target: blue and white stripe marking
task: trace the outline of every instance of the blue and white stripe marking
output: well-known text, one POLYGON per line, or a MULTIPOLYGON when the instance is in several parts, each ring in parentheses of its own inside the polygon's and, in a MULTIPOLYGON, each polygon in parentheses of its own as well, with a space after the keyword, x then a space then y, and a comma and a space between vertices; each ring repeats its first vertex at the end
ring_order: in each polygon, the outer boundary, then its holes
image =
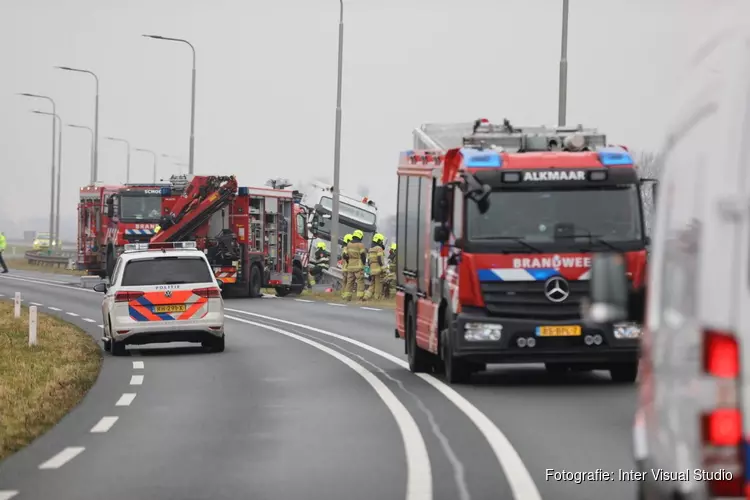
MULTIPOLYGON (((562 276, 561 271, 553 268, 536 268, 532 269, 512 268, 507 268, 503 269, 483 269, 478 271, 478 277, 481 282, 523 281, 544 281, 554 276, 562 276)), ((589 280, 590 272, 591 271, 587 270, 577 278, 580 280, 589 280)))
POLYGON ((126 229, 125 231, 125 235, 151 235, 155 234, 155 231, 151 229, 126 229))

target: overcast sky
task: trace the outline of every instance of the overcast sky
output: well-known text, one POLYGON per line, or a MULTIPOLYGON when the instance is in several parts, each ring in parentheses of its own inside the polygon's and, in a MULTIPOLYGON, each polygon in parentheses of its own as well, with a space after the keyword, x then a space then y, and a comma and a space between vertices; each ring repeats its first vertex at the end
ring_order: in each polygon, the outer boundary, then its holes
MULTIPOLYGON (((332 176, 337 44, 338 4, 337 0, 0 0, 0 184, 0 228, 35 225, 49 214, 50 120, 29 111, 51 109, 46 102, 14 96, 18 91, 51 95, 64 122, 93 126, 94 84, 90 76, 54 70, 56 64, 93 70, 101 79, 99 181, 124 182, 125 145, 102 139, 107 135, 128 139, 132 145, 188 160, 190 96, 190 49, 185 45, 142 38, 144 32, 189 39, 197 49, 196 173, 236 173, 242 185, 262 185, 269 176, 287 176, 293 181, 332 176)), ((411 129, 424 122, 470 121, 481 116, 500 121, 507 116, 515 125, 556 122, 562 0, 345 0, 342 190, 355 191, 365 183, 385 214, 396 211, 395 169, 399 151, 411 145, 411 129)), ((568 122, 600 127, 615 141, 643 151, 656 148, 665 132, 667 97, 695 37, 694 29, 715 2, 708 0, 571 0, 570 21, 568 122)), ((64 128, 62 214, 74 228, 78 188, 89 180, 89 136, 85 130, 64 128)), ((132 152, 132 181, 151 180, 152 159, 148 154, 132 152)), ((159 158, 159 176, 177 173, 179 168, 166 158, 159 158)))

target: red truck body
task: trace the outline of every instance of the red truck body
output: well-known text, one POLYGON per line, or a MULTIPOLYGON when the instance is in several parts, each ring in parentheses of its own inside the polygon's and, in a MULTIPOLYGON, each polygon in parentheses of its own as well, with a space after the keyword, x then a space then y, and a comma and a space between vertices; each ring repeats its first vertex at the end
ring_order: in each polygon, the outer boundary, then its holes
POLYGON ((639 175, 627 150, 606 145, 606 137, 592 130, 547 129, 528 132, 524 129, 486 130, 478 120, 474 134, 464 139, 465 147, 448 150, 408 151, 399 156, 398 239, 400 248, 397 273, 396 337, 403 338, 412 371, 428 371, 432 365, 445 370, 453 383, 492 363, 544 362, 550 369, 630 369, 638 360, 640 340, 586 327, 580 317, 581 301, 588 292, 592 252, 616 251, 625 257, 633 296, 643 297, 647 256, 639 175))

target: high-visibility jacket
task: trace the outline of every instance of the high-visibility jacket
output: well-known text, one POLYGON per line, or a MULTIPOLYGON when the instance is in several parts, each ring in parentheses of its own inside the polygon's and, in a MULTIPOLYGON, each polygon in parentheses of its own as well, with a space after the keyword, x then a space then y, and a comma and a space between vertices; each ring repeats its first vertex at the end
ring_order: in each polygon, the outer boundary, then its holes
POLYGON ((384 264, 384 250, 382 246, 378 244, 375 244, 369 249, 368 256, 370 271, 371 276, 378 275, 382 273, 382 269, 384 264))
POLYGON ((329 265, 330 259, 329 260, 330 255, 328 251, 324 249, 319 249, 314 253, 313 258, 310 262, 312 265, 328 269, 329 265))
POLYGON ((352 241, 347 246, 345 255, 345 259, 347 263, 347 271, 350 272, 359 271, 363 269, 366 262, 367 251, 361 241, 352 241))
POLYGON ((346 272, 348 271, 347 258, 347 251, 348 243, 342 247, 342 251, 341 260, 342 261, 341 266, 342 272, 346 272))
POLYGON ((389 254, 389 270, 392 274, 396 272, 397 262, 397 250, 390 249, 389 254))
POLYGON ((4 251, 6 249, 7 245, 6 237, 2 234, 0 234, 0 252, 4 251))

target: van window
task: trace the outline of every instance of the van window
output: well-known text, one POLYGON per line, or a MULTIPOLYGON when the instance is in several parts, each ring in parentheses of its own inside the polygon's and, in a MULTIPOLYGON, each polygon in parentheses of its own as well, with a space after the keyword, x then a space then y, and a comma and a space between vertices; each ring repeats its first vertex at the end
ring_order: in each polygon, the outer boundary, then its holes
POLYGON ((192 258, 168 256, 145 260, 136 260, 128 262, 123 272, 122 286, 149 286, 167 284, 209 283, 214 281, 212 273, 205 260, 201 258, 192 258))

